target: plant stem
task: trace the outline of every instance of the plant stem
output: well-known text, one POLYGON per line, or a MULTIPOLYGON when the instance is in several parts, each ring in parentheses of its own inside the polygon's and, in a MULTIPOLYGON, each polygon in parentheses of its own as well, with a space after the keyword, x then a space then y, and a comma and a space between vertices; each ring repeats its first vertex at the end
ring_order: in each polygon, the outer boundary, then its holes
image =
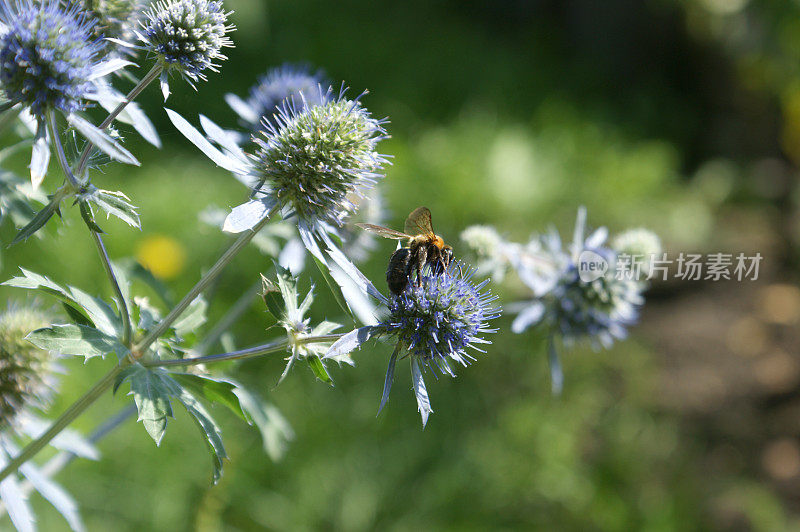
POLYGON ((119 310, 123 326, 123 332, 121 342, 125 347, 130 347, 132 332, 132 327, 126 302, 112 267, 111 263, 100 234, 86 224, 92 236, 94 243, 97 248, 105 271, 119 302, 119 310))
POLYGON ((68 162, 57 130, 56 123, 55 113, 53 109, 48 109, 46 118, 47 124, 52 141, 56 148, 57 159, 68 181, 75 191, 81 189, 81 184, 73 174, 71 170, 68 162))
MULTIPOLYGON (((128 312, 127 305, 111 265, 110 260, 101 237, 87 222, 87 226, 93 238, 94 243, 97 248, 102 263, 116 296, 119 301, 119 308, 122 324, 123 322, 123 335, 121 339, 122 344, 129 348, 132 333, 132 329, 128 312)), ((55 136, 55 117, 52 110, 48 112, 48 121, 58 157, 59 164, 68 180, 76 189, 80 189, 81 185, 77 181, 71 171, 68 163, 64 155, 64 151, 59 137, 55 136)))
MULTIPOLYGON (((289 339, 284 339, 246 349, 232 352, 193 358, 165 360, 157 360, 145 361, 140 364, 147 367, 187 366, 250 358, 285 350, 289 344, 289 339)), ((343 336, 343 334, 331 334, 299 338, 294 342, 301 344, 335 341, 343 336)))
MULTIPOLYGON (((129 104, 152 82, 158 77, 161 72, 161 68, 157 63, 151 69, 145 77, 130 91, 126 97, 106 118, 99 126, 100 131, 106 129, 113 121, 124 109, 129 104)), ((84 149, 74 173, 80 176, 86 166, 93 145, 90 141, 84 149)))
POLYGON ((168 328, 223 270, 232 260, 266 224, 277 208, 273 208, 253 229, 242 233, 237 239, 209 270, 203 276, 198 282, 158 325, 153 329, 139 342, 132 349, 133 356, 138 359, 153 342, 165 333, 168 328))
POLYGON ((55 420, 46 432, 26 446, 19 455, 9 462, 0 472, 0 482, 16 471, 23 464, 34 456, 42 449, 57 435, 90 406, 113 384, 117 376, 126 365, 120 362, 80 398, 71 405, 59 418, 55 420))

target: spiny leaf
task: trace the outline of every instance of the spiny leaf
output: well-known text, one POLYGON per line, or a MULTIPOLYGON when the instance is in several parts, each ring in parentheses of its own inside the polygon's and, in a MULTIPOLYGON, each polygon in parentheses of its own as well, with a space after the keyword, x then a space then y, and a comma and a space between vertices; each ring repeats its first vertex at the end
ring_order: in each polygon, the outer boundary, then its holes
POLYGON ((313 355, 305 357, 307 362, 312 371, 319 380, 333 386, 333 381, 319 357, 313 355))
POLYGON ((133 227, 137 228, 141 228, 141 222, 137 211, 137 207, 130 203, 130 199, 123 193, 118 191, 113 192, 92 187, 92 190, 82 195, 82 199, 90 201, 106 212, 107 216, 113 215, 133 227))
POLYGON ((103 357, 110 353, 116 353, 120 359, 128 355, 129 351, 114 337, 108 335, 97 329, 81 325, 55 325, 51 327, 36 330, 27 335, 27 339, 39 348, 58 352, 64 355, 81 355, 88 359, 97 356, 103 357))

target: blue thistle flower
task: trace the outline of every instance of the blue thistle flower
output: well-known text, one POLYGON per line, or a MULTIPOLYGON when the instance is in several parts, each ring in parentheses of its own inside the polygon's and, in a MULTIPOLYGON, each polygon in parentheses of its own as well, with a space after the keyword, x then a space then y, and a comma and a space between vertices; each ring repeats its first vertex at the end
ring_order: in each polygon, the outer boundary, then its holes
POLYGON ((37 119, 42 120, 47 109, 58 109, 67 114, 83 109, 87 98, 93 93, 94 85, 92 81, 96 60, 103 47, 93 36, 94 22, 87 19, 75 4, 66 7, 56 0, 45 0, 38 2, 31 0, 3 0, 0 4, 0 85, 5 96, 12 104, 22 103, 37 119))
POLYGON ((250 89, 248 100, 243 100, 232 94, 226 94, 226 100, 231 107, 240 117, 245 126, 251 131, 255 133, 266 127, 263 123, 273 121, 273 116, 279 113, 284 100, 291 99, 291 105, 298 106, 305 100, 310 106, 324 104, 329 94, 322 91, 321 86, 327 84, 321 71, 312 73, 309 66, 285 64, 280 67, 272 69, 258 79, 257 83, 250 89))
POLYGON ((207 79, 204 72, 206 69, 216 72, 219 65, 214 61, 227 59, 220 51, 225 47, 232 47, 233 43, 227 35, 235 27, 227 24, 227 18, 231 13, 225 12, 221 1, 209 0, 160 0, 149 9, 141 23, 141 32, 137 32, 138 37, 144 44, 144 48, 154 56, 164 70, 162 77, 162 89, 166 98, 169 93, 166 76, 173 71, 177 72, 194 87, 193 82, 207 79))
POLYGON ((352 331, 332 345, 324 359, 336 359, 348 353, 373 336, 387 336, 395 338, 397 343, 389 361, 379 412, 387 402, 393 380, 397 358, 404 350, 410 359, 413 387, 424 427, 432 410, 421 371, 427 368, 455 377, 451 361, 466 367, 474 360, 468 349, 484 352, 478 345, 492 343, 482 337, 497 330, 488 327, 488 322, 500 316, 500 309, 491 305, 497 298, 484 289, 489 281, 473 282, 475 270, 453 261, 443 274, 435 274, 428 266, 424 267, 418 282, 410 282, 403 293, 392 297, 388 305, 389 314, 381 323, 352 331))
POLYGON ((357 208, 348 196, 352 193, 361 194, 364 189, 370 188, 382 177, 381 170, 387 158, 376 151, 377 143, 387 136, 382 121, 374 118, 357 100, 347 100, 342 93, 338 98, 316 106, 305 100, 298 106, 287 100, 275 118, 275 123, 267 123, 267 130, 256 136, 257 151, 255 155, 258 177, 267 186, 259 191, 274 198, 280 206, 297 215, 298 219, 311 227, 323 224, 341 226, 345 218, 357 208))
POLYGON ((586 339, 595 349, 610 347, 614 341, 627 338, 627 327, 638 321, 638 309, 645 302, 642 293, 644 286, 635 280, 616 275, 616 252, 604 245, 608 234, 606 228, 600 228, 584 239, 586 211, 580 208, 572 244, 565 250, 558 234, 554 231, 541 237, 519 251, 512 261, 520 277, 533 291, 537 299, 519 306, 519 314, 512 324, 512 332, 519 333, 536 324, 544 324, 550 332, 549 351, 554 393, 560 392, 563 378, 554 343, 556 337, 569 346, 586 339), (586 267, 590 262, 603 268, 590 270, 586 267))

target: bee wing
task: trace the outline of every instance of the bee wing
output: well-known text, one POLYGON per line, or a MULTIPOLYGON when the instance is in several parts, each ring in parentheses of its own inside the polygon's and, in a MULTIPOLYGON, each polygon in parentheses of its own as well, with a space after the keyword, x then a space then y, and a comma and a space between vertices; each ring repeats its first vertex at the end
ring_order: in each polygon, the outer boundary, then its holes
POLYGON ((394 230, 381 226, 363 223, 357 223, 356 225, 361 228, 368 231, 379 235, 386 238, 401 240, 407 240, 413 238, 411 235, 394 230))
POLYGON ((432 225, 430 210, 426 207, 419 207, 410 214, 406 220, 404 229, 407 234, 412 236, 423 235, 434 237, 435 235, 432 225))

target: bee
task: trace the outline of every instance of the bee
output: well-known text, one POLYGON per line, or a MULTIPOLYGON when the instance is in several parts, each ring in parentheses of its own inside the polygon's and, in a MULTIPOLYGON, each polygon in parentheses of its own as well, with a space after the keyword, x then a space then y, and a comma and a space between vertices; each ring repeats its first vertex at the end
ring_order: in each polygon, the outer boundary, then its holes
POLYGON ((406 219, 403 232, 376 225, 362 223, 356 224, 361 228, 387 238, 407 241, 409 247, 401 247, 394 252, 390 259, 386 274, 387 283, 391 292, 397 295, 401 294, 415 273, 419 283, 419 276, 424 265, 428 264, 434 273, 439 274, 443 273, 451 261, 453 254, 452 247, 445 244, 443 239, 435 233, 432 226, 430 209, 424 207, 417 207, 406 219))

